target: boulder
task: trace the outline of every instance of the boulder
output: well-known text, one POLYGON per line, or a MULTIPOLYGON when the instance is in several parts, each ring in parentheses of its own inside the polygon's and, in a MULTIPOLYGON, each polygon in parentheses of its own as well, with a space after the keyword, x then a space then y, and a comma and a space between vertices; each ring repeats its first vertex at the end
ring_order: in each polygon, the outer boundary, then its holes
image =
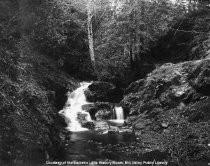
POLYGON ((99 131, 103 133, 104 132, 108 131, 109 127, 110 128, 108 124, 107 125, 106 121, 96 121, 95 124, 95 131, 99 131))
POLYGON ((87 118, 88 114, 86 113, 78 113, 78 117, 77 118, 79 121, 82 127, 90 129, 93 129, 94 127, 94 123, 90 121, 87 121, 87 118))
POLYGON ((101 110, 97 111, 96 116, 95 114, 96 120, 107 120, 111 119, 113 114, 111 110, 105 109, 99 109, 101 110))
POLYGON ((101 82, 98 81, 94 82, 90 85, 89 86, 87 90, 85 91, 85 95, 88 101, 91 102, 117 102, 121 100, 122 98, 122 90, 121 90, 117 88, 111 83, 105 82, 101 82))
POLYGON ((147 76, 145 79, 141 79, 132 83, 125 91, 125 95, 123 99, 120 104, 121 104, 125 112, 128 116, 127 122, 133 126, 137 130, 154 129, 158 129, 162 130, 162 127, 158 127, 165 123, 160 117, 165 112, 171 110, 178 110, 188 116, 191 121, 205 121, 209 118, 210 102, 209 98, 210 92, 210 59, 203 59, 205 60, 189 61, 176 64, 167 63, 159 67, 149 74, 147 76))
POLYGON ((190 61, 176 64, 168 63, 159 67, 149 74, 148 74, 146 78, 134 82, 126 89, 124 99, 120 102, 121 105, 128 115, 126 121, 127 124, 132 127, 135 133, 136 139, 140 141, 142 145, 141 149, 147 148, 153 152, 156 151, 163 151, 167 152, 168 149, 176 147, 174 151, 180 150, 179 147, 184 147, 185 151, 183 151, 182 155, 189 154, 193 151, 194 152, 192 157, 202 156, 205 160, 208 156, 206 150, 208 147, 205 141, 208 142, 209 125, 210 113, 209 114, 210 106, 210 89, 209 85, 210 71, 210 59, 204 59, 206 60, 190 61), (200 148, 201 146, 205 147, 199 151, 190 149, 193 147, 195 149, 200 148))
POLYGON ((86 121, 88 122, 82 123, 82 127, 90 129, 94 129, 95 127, 94 123, 92 122, 86 121))
POLYGON ((144 83, 145 83, 144 80, 145 79, 140 79, 140 80, 133 82, 127 87, 129 88, 126 88, 124 95, 125 93, 125 95, 130 93, 134 93, 140 90, 139 89, 139 88, 143 87, 144 83))
POLYGON ((93 104, 87 104, 82 106, 82 109, 86 111, 87 112, 89 112, 92 119, 96 120, 100 120, 110 118, 108 117, 112 118, 113 112, 113 107, 115 107, 111 104, 107 102, 97 102, 93 104))
POLYGON ((82 106, 82 109, 86 111, 87 113, 88 111, 90 115, 93 120, 97 119, 95 118, 95 114, 97 111, 97 109, 96 104, 86 104, 82 106))

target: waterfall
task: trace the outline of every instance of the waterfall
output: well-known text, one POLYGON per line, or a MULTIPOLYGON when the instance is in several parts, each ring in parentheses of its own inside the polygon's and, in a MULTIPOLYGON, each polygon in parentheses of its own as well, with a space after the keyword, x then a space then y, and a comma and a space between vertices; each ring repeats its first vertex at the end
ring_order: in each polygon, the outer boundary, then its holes
POLYGON ((71 93, 68 93, 68 98, 66 103, 63 109, 58 113, 63 116, 64 116, 65 120, 65 121, 67 124, 67 129, 70 131, 75 131, 73 132, 89 130, 87 128, 83 128, 78 120, 78 114, 84 114, 87 116, 85 117, 87 121, 92 121, 92 120, 89 113, 82 110, 82 106, 88 103, 86 99, 86 97, 84 93, 85 89, 89 88, 87 87, 92 83, 80 83, 80 87, 71 93))
POLYGON ((121 107, 115 107, 116 119, 119 120, 123 120, 124 119, 124 115, 123 108, 121 107))
POLYGON ((108 125, 112 126, 116 126, 120 127, 124 126, 125 123, 124 116, 123 108, 121 107, 119 107, 115 106, 114 110, 116 118, 117 119, 113 119, 107 120, 108 125))

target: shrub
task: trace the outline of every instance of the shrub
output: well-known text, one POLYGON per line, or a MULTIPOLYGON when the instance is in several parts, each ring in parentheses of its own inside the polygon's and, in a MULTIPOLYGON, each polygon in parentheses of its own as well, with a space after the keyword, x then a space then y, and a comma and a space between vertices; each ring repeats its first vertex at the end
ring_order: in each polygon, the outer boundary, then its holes
POLYGON ((186 166, 191 165, 197 161, 200 160, 207 160, 209 151, 208 146, 208 142, 210 138, 209 132, 210 122, 190 123, 187 118, 182 115, 179 110, 172 110, 165 114, 166 115, 163 120, 165 122, 169 123, 169 127, 165 130, 161 136, 161 137, 160 141, 171 155, 172 160, 178 164, 180 166, 186 166))

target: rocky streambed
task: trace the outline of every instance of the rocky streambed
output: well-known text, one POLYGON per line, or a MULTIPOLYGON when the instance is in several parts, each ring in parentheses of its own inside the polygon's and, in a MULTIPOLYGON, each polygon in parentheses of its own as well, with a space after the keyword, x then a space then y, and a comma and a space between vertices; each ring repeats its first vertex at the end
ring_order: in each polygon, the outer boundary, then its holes
MULTIPOLYGON (((124 94, 112 84, 104 82, 94 82, 83 92, 89 102, 81 108, 90 113, 91 118, 96 121, 92 127, 92 136, 88 135, 88 144, 97 149, 90 150, 91 155, 95 151, 97 154, 95 158, 99 160, 105 159, 110 160, 121 160, 127 158, 131 160, 136 160, 140 161, 148 159, 154 159, 155 155, 157 159, 170 161, 175 164, 182 163, 186 165, 194 163, 207 163, 209 154, 209 150, 208 145, 210 141, 209 122, 210 99, 209 98, 210 80, 209 82, 210 74, 210 60, 191 61, 175 64, 165 64, 159 67, 142 79, 132 83, 124 92, 124 94), (105 121, 114 118, 113 108, 117 105, 122 106, 125 116, 125 127, 120 129, 117 127, 109 126, 105 121)), ((88 124, 81 120, 84 126, 88 124)), ((90 158, 95 159, 93 154, 90 158)), ((72 139, 70 135, 70 140, 72 139)))
POLYGON ((138 80, 132 83, 127 89, 123 90, 116 88, 113 84, 106 82, 94 82, 83 91, 87 101, 81 108, 86 114, 80 114, 78 120, 83 128, 88 128, 89 130, 81 132, 75 132, 67 131, 61 136, 64 144, 64 149, 60 149, 60 155, 49 159, 55 161, 72 161, 76 160, 101 161, 154 161, 169 161, 168 165, 177 165, 180 163, 186 165, 204 165, 208 163, 209 157, 209 147, 208 145, 210 141, 209 120, 210 101, 209 97, 210 81, 210 59, 204 59, 205 60, 183 62, 176 64, 168 63, 157 68, 143 79, 138 80), (125 124, 119 127, 110 125, 106 121, 116 118, 115 107, 122 107, 124 111, 125 124), (93 121, 89 122, 86 118, 87 112, 93 121))
POLYGON ((124 114, 123 110, 119 103, 119 102, 123 97, 122 92, 112 84, 107 82, 96 82, 92 83, 81 83, 81 87, 68 95, 68 99, 65 108, 60 112, 67 123, 67 130, 70 130, 66 134, 64 155, 62 160, 67 161, 77 161, 116 162, 123 162, 123 166, 125 161, 130 162, 137 162, 157 160, 167 160, 167 154, 159 151, 152 151, 148 147, 143 145, 140 139, 136 137, 135 132, 133 129, 132 125, 128 125, 125 120, 129 114, 124 114), (75 124, 80 126, 75 127, 75 124), (89 118, 90 115, 91 121, 89 118))
POLYGON ((131 125, 135 133, 136 137, 140 139, 144 147, 149 147, 149 149, 153 151, 157 150, 166 152, 171 155, 169 159, 178 165, 208 165, 210 150, 208 145, 210 141, 210 92, 210 59, 202 59, 204 60, 190 61, 175 64, 169 63, 163 65, 157 68, 146 76, 145 78, 132 83, 125 91, 124 98, 120 103, 128 115, 126 120, 127 124, 131 125))

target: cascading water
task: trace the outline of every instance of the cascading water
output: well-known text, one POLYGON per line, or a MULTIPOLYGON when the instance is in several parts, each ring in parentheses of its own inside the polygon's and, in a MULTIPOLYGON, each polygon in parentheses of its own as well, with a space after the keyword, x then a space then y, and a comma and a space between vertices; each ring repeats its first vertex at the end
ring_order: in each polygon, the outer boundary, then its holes
POLYGON ((121 107, 117 107, 117 105, 114 109, 116 119, 107 120, 107 123, 112 126, 116 126, 121 127, 119 126, 124 126, 125 120, 124 119, 124 115, 123 108, 121 107))
POLYGON ((67 128, 70 132, 71 131, 75 132, 88 130, 87 128, 83 128, 80 123, 78 119, 78 114, 84 114, 87 116, 85 117, 87 121, 91 122, 92 120, 89 113, 82 110, 82 106, 86 104, 89 104, 86 99, 84 92, 84 90, 88 88, 88 86, 92 83, 80 83, 81 86, 70 94, 68 94, 68 98, 64 108, 58 113, 65 117, 65 121, 67 124, 67 128))
POLYGON ((115 107, 116 119, 119 120, 124 120, 124 115, 123 108, 121 107, 115 107))
MULTIPOLYGON (((64 107, 59 113, 63 116, 68 126, 67 127, 68 130, 72 131, 69 135, 68 139, 65 140, 65 147, 66 145, 64 156, 64 161, 105 161, 109 160, 113 161, 114 159, 119 160, 123 160, 125 158, 131 161, 136 161, 140 157, 134 158, 127 158, 132 155, 130 155, 130 150, 128 155, 128 152, 124 150, 124 145, 130 144, 131 140, 133 143, 135 140, 135 135, 131 132, 129 132, 129 128, 121 127, 125 125, 124 120, 124 115, 122 107, 116 105, 113 111, 109 109, 109 113, 113 112, 113 119, 107 120, 98 120, 94 121, 94 129, 87 132, 80 132, 88 130, 82 126, 88 126, 93 124, 89 113, 83 110, 82 106, 87 104, 91 104, 90 107, 94 106, 94 108, 97 108, 97 104, 87 102, 84 92, 88 87, 92 83, 80 83, 81 86, 71 93, 68 93, 68 98, 64 107), (121 148, 106 148, 111 146, 110 145, 116 146, 121 148), (91 121, 91 124, 86 122, 91 121), (109 154, 115 154, 113 155, 109 154)), ((99 107, 95 114, 104 107, 99 107)), ((88 107, 85 106, 84 109, 88 107)))

